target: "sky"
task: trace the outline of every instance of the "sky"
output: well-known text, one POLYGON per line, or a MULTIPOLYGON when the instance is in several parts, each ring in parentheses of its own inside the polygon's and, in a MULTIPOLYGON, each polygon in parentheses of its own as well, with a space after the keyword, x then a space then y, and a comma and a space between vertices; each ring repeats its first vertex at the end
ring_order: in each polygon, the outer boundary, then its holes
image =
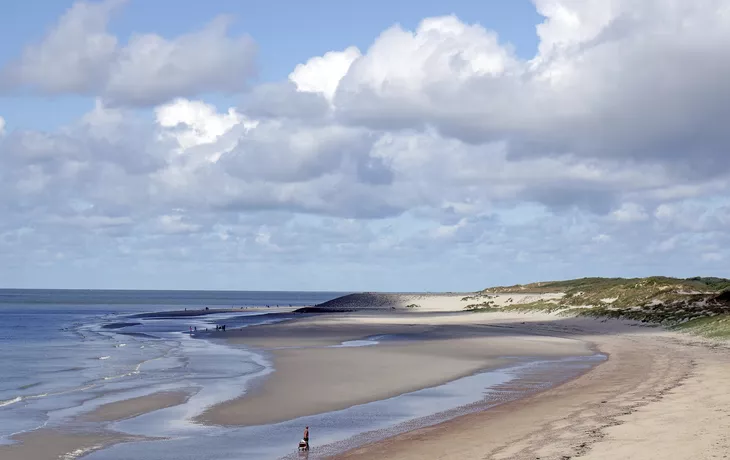
POLYGON ((0 288, 61 288, 389 291, 471 291, 491 286, 591 276, 730 276, 730 151, 730 6, 726 0, 556 0, 470 1, 401 0, 280 2, 107 0, 103 1, 9 0, 0 21, 0 288))

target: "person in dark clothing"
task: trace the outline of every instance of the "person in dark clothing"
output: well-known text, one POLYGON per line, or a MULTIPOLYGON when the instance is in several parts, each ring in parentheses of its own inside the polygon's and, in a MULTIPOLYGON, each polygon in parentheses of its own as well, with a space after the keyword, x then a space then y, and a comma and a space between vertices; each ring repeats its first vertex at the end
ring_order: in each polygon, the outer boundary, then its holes
POLYGON ((306 446, 306 449, 309 450, 309 428, 310 427, 306 426, 304 432, 303 438, 305 442, 306 446))

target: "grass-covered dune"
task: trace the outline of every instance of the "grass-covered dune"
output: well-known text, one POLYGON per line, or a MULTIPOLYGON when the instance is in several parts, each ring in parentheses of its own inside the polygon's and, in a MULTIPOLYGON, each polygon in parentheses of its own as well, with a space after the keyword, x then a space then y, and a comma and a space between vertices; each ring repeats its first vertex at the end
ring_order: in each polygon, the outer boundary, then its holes
POLYGON ((463 299, 468 304, 464 309, 479 311, 491 310, 556 312, 562 315, 571 315, 629 319, 660 324, 694 332, 711 337, 730 338, 730 280, 722 278, 700 277, 682 279, 665 277, 649 277, 645 278, 585 278, 572 280, 541 282, 522 285, 493 287, 483 290, 463 299), (529 301, 513 302, 504 296, 518 295, 529 301), (537 300, 531 302, 526 294, 535 294, 537 300))

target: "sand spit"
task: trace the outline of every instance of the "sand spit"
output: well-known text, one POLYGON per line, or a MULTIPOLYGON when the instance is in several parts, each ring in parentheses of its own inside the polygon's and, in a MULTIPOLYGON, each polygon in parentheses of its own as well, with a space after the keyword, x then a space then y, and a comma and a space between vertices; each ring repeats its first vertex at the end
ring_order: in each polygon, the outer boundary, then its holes
POLYGON ((220 308, 216 309, 179 310, 171 311, 153 312, 134 314, 127 317, 131 318, 177 318, 194 317, 225 313, 247 311, 242 308, 220 308))
POLYGON ((180 318, 195 317, 226 313, 254 313, 267 312, 271 313, 278 312, 291 312, 303 307, 295 306, 252 306, 250 307, 222 308, 196 309, 153 312, 134 314, 127 317, 130 318, 180 318))

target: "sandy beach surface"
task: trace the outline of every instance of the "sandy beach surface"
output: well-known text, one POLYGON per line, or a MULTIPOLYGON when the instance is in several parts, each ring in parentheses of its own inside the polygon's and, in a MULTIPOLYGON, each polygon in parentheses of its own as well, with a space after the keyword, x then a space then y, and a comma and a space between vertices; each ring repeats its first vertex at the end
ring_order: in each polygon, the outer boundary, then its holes
POLYGON ((575 338, 596 344, 601 351, 610 355, 610 359, 581 377, 553 389, 479 413, 467 415, 433 426, 413 431, 339 455, 337 459, 561 459, 701 459, 730 458, 730 362, 730 350, 727 346, 663 331, 659 329, 633 326, 623 322, 582 319, 536 318, 532 315, 524 315, 525 321, 494 317, 495 323, 518 334, 537 332, 575 338))
MULTIPOLYGON (((360 446, 333 457, 340 459, 592 459, 730 459, 730 349, 727 345, 626 321, 560 317, 544 313, 487 312, 477 313, 464 312, 463 295, 403 295, 395 309, 385 302, 372 310, 303 315, 292 321, 205 334, 206 338, 242 345, 263 353, 274 364, 275 371, 256 381, 244 396, 207 409, 196 421, 214 425, 239 426, 263 425, 341 409, 444 383, 479 371, 497 368, 522 357, 547 359, 604 353, 608 359, 580 376, 562 385, 490 408, 360 446)), ((83 423, 72 430, 39 430, 14 437, 18 444, 0 446, 2 460, 75 458, 108 445, 140 439, 120 433, 101 430, 78 430, 79 426, 125 419, 185 402, 185 392, 162 392, 100 407, 78 419, 83 423)), ((317 433, 312 432, 316 455, 317 433)))
POLYGON ((310 317, 299 321, 243 329, 225 333, 229 341, 264 350, 272 356, 275 372, 241 398, 215 406, 201 416, 200 421, 220 425, 261 425, 345 408, 441 384, 465 376, 512 362, 508 357, 528 357, 549 358, 593 355, 594 351, 585 342, 573 339, 526 334, 517 336, 509 330, 471 323, 474 318, 467 315, 454 316, 405 314, 384 316, 377 314, 348 314, 310 317), (385 335, 377 346, 338 346, 344 343, 385 335))

